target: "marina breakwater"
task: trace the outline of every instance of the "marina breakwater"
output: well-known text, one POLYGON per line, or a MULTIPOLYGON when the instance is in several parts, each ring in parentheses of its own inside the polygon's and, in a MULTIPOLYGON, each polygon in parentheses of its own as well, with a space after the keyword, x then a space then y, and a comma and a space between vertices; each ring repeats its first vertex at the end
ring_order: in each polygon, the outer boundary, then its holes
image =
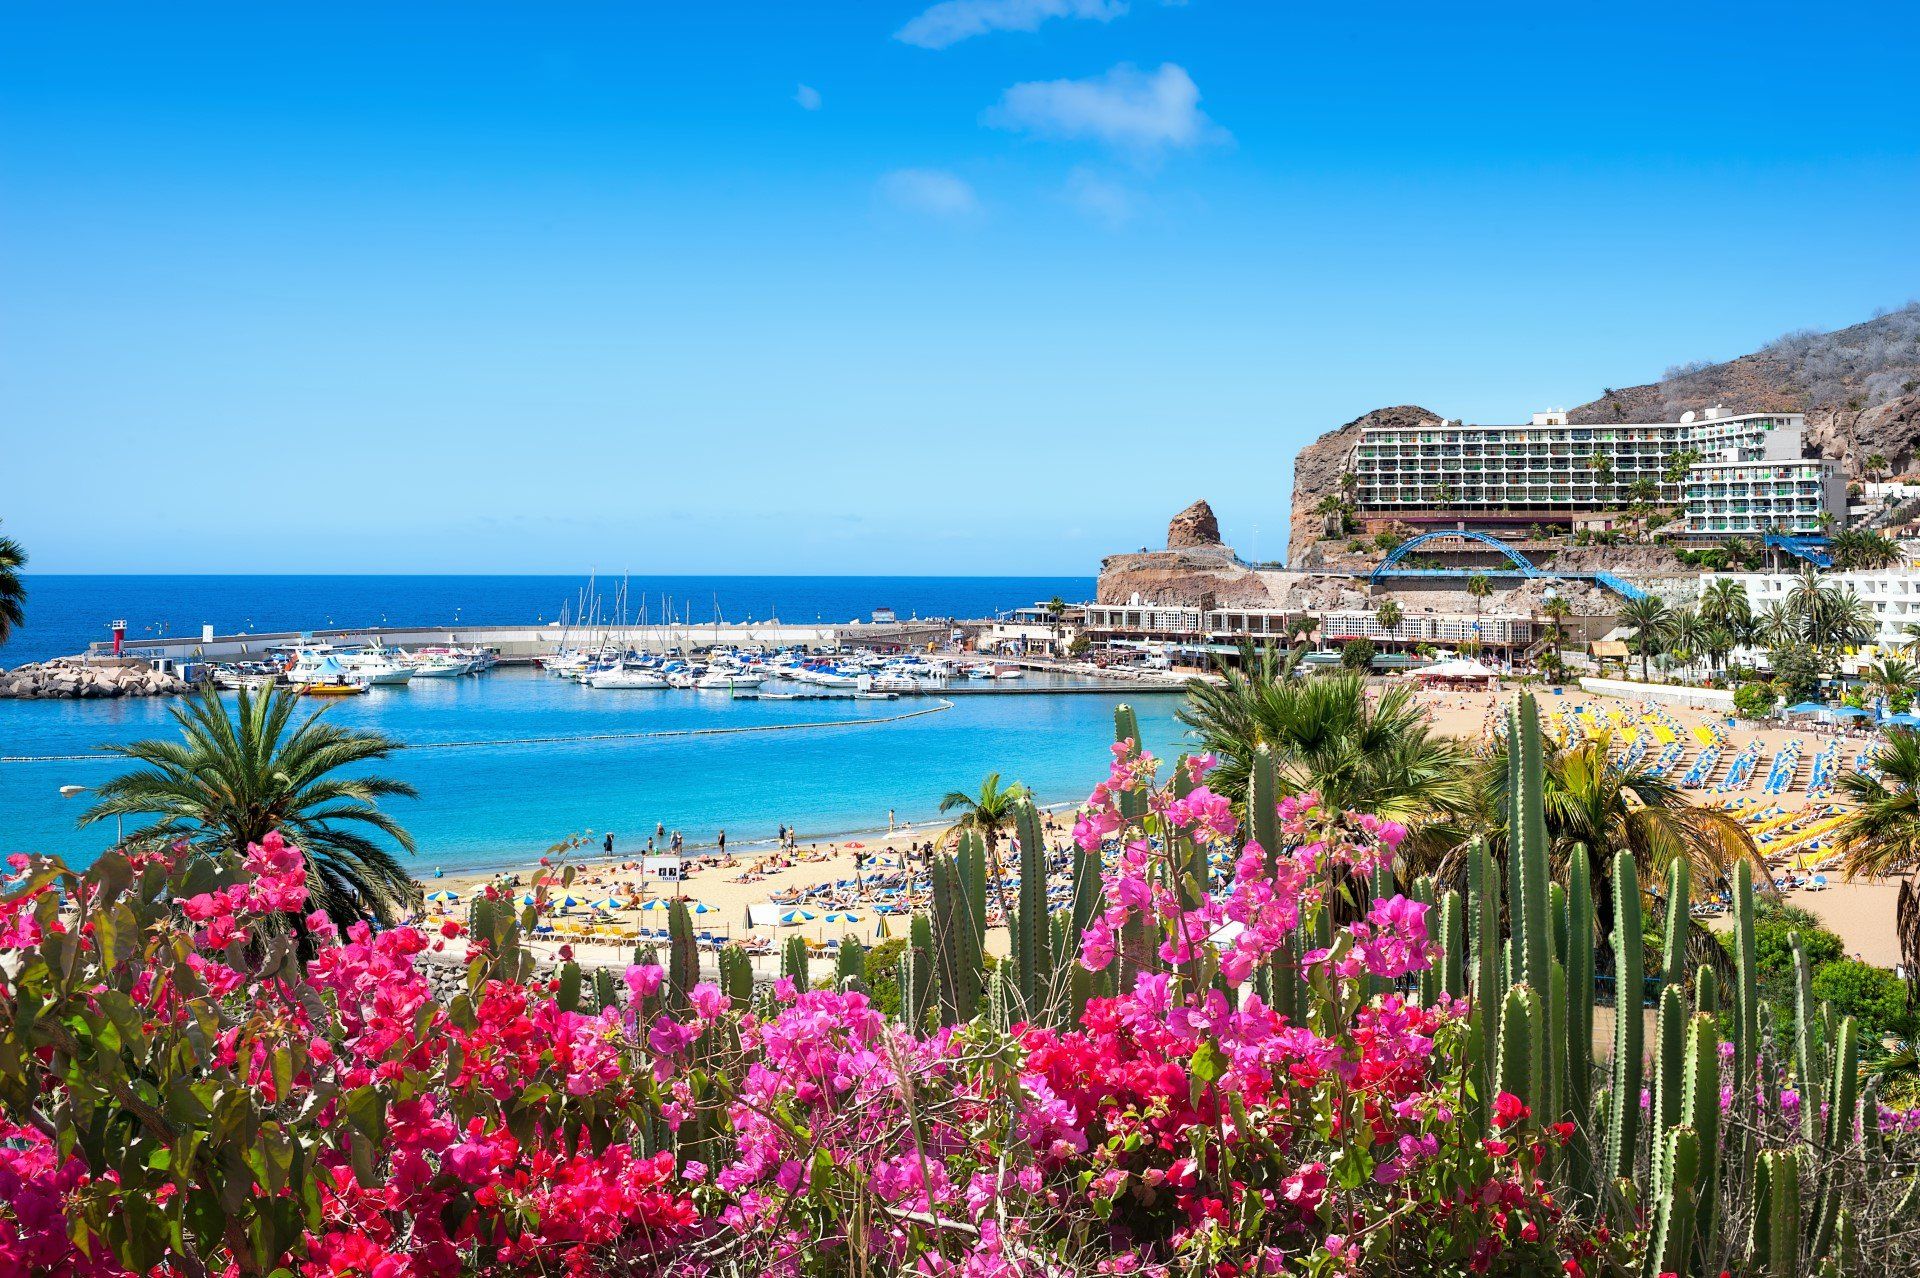
POLYGON ((28 663, 10 671, 0 670, 0 699, 102 699, 167 696, 185 693, 189 685, 178 676, 156 668, 144 659, 108 659, 100 662, 60 659, 42 663, 28 663))
MULTIPOLYGON (((129 643, 122 651, 130 657, 181 664, 256 659, 271 651, 322 643, 343 647, 419 648, 440 645, 488 648, 498 653, 502 664, 528 664, 572 646, 608 646, 655 654, 712 647, 758 650, 853 647, 906 650, 949 641, 956 630, 954 621, 942 619, 891 623, 791 624, 778 622, 572 627, 557 625, 344 627, 218 635, 208 627, 196 636, 172 636, 129 643)), ((85 657, 90 661, 112 656, 111 642, 94 642, 85 657)))

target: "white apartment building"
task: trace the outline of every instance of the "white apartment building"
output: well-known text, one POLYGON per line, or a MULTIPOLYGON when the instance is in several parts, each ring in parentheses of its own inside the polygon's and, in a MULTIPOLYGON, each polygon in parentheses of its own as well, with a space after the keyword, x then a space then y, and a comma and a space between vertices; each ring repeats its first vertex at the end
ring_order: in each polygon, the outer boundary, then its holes
MULTIPOLYGON (((1906 626, 1920 622, 1920 560, 1910 559, 1906 564, 1888 569, 1822 572, 1821 583, 1828 589, 1851 588, 1872 610, 1877 623, 1876 646, 1898 646, 1906 641, 1906 626)), ((1762 572, 1758 573, 1701 573, 1702 586, 1719 576, 1738 582, 1746 592, 1751 609, 1756 613, 1770 604, 1784 604, 1800 579, 1796 572, 1762 572)))
POLYGON ((1358 481, 1354 497, 1361 514, 1432 525, 1521 527, 1533 523, 1568 525, 1579 515, 1623 507, 1641 497, 1656 505, 1686 506, 1686 519, 1678 531, 1700 539, 1773 531, 1805 535, 1821 531, 1821 513, 1844 513, 1844 483, 1831 463, 1801 457, 1804 416, 1784 413, 1735 414, 1718 407, 1660 423, 1570 424, 1564 411, 1537 413, 1527 425, 1483 426, 1447 421, 1411 427, 1365 427, 1348 461, 1358 481), (1696 454, 1684 476, 1667 474, 1676 455, 1696 454))
POLYGON ((1497 649, 1523 649, 1544 634, 1543 623, 1531 616, 1490 611, 1477 614, 1429 611, 1410 605, 1392 629, 1381 626, 1376 611, 1316 608, 1293 611, 1232 606, 1211 608, 1135 603, 1085 605, 1087 633, 1097 642, 1117 640, 1228 644, 1272 642, 1289 634, 1288 622, 1303 617, 1312 618, 1324 644, 1365 637, 1383 643, 1410 645, 1418 643, 1452 646, 1473 642, 1497 649))

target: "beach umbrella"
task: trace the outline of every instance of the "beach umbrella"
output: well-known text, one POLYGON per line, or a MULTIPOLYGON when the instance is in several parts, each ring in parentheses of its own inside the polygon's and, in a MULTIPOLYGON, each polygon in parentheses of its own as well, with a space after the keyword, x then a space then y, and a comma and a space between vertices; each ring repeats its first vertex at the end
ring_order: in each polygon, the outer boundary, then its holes
POLYGON ((853 923, 861 921, 861 915, 848 911, 835 911, 824 915, 824 921, 829 923, 836 922, 842 922, 853 923))
POLYGON ((623 908, 623 903, 615 898, 609 897, 592 903, 592 908, 610 911, 623 908))
POLYGON ((779 921, 785 925, 790 925, 813 920, 816 916, 809 911, 798 909, 783 912, 779 917, 779 921))
POLYGON ((580 904, 578 900, 567 894, 561 902, 562 908, 572 908, 580 904))
POLYGON ((711 906, 703 902, 688 899, 685 903, 690 913, 698 915, 713 912, 718 912, 716 907, 711 906))
POLYGON ((449 890, 439 890, 427 895, 425 899, 430 902, 458 902, 459 894, 449 890))
POLYGON ((639 908, 645 911, 652 911, 669 910, 672 904, 671 900, 664 898, 652 898, 645 901, 639 908))
POLYGON ((521 905, 532 906, 537 903, 536 895, 530 892, 523 895, 520 900, 521 905))
POLYGON ((879 916, 876 920, 875 935, 876 939, 887 939, 891 935, 885 916, 888 911, 882 909, 877 912, 879 916))

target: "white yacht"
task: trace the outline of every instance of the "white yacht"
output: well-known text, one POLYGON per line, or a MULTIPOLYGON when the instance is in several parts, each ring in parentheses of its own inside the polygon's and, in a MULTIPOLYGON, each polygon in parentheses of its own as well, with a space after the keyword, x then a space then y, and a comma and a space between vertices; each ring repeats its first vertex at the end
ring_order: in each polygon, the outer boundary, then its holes
POLYGON ((642 666, 623 663, 617 666, 596 671, 584 681, 596 689, 631 690, 666 689, 669 685, 667 679, 658 671, 642 666))
POLYGON ((397 660, 385 649, 376 648, 368 650, 338 654, 336 660, 355 678, 376 686, 405 686, 415 674, 414 668, 397 660))

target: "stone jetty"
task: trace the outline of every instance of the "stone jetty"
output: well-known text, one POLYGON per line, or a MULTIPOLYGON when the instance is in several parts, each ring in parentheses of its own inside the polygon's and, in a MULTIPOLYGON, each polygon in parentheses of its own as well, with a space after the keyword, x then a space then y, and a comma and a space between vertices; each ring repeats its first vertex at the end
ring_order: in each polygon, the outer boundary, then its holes
POLYGON ((42 663, 30 663, 0 673, 0 699, 98 699, 176 695, 188 691, 188 685, 178 677, 157 670, 145 661, 133 658, 85 660, 58 658, 42 663))

